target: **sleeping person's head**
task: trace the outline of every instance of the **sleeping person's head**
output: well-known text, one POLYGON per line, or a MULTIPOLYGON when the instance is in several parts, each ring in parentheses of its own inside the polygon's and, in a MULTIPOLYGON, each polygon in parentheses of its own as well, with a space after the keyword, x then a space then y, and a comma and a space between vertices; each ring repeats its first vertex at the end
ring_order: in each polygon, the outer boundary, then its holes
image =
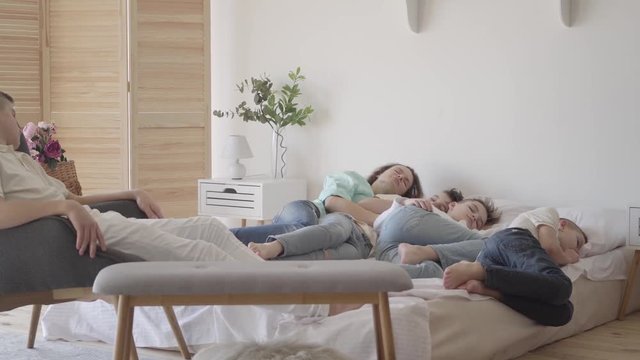
POLYGON ((571 249, 578 251, 587 243, 588 239, 586 235, 582 229, 576 224, 572 221, 568 219, 564 218, 560 218, 559 226, 558 231, 558 239, 562 248, 566 250, 571 249))
POLYGON ((491 199, 471 198, 456 202, 450 202, 447 214, 456 221, 464 221, 469 229, 474 229, 478 230, 483 228, 484 226, 493 224, 499 220, 500 214, 491 199))
POLYGON ((417 198, 423 196, 421 184, 417 174, 411 167, 396 163, 382 166, 376 169, 368 176, 367 180, 373 190, 374 194, 395 194, 410 198, 417 198))
POLYGON ((449 204, 452 202, 461 202, 464 198, 463 194, 456 188, 451 188, 443 191, 437 194, 432 195, 429 199, 432 205, 433 206, 444 212, 448 211, 449 204))

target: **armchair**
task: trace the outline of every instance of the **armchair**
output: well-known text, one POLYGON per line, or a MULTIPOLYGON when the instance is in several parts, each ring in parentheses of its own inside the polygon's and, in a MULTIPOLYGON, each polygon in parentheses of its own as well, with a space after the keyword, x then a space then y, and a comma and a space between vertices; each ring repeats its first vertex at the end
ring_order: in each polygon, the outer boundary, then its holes
MULTIPOLYGON (((24 305, 33 305, 27 348, 33 348, 42 305, 79 300, 97 300, 91 288, 99 271, 110 265, 122 262, 143 261, 141 258, 111 249, 107 252, 98 251, 94 260, 86 256, 79 256, 75 246, 75 231, 68 219, 58 216, 49 216, 13 228, 0 230, 0 311, 7 311, 24 305)), ((127 217, 146 218, 145 214, 139 209, 134 201, 125 200, 101 203, 93 207, 103 211, 116 211, 127 217)), ((183 356, 188 359, 190 355, 174 314, 172 307, 168 306, 164 309, 176 337, 183 356)))

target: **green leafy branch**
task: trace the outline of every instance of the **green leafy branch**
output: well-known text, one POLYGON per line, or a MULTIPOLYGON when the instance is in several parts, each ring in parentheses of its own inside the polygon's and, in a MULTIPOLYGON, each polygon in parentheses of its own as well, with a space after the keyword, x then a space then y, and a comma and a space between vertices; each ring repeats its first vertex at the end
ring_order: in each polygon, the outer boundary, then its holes
POLYGON ((263 75, 258 78, 251 77, 250 81, 246 79, 237 84, 237 88, 240 93, 244 93, 250 90, 253 95, 253 102, 255 106, 250 106, 246 101, 242 101, 234 110, 228 110, 224 111, 218 110, 213 111, 213 115, 220 118, 224 117, 233 118, 237 116, 246 122, 253 121, 269 125, 279 136, 282 129, 290 125, 304 126, 314 110, 311 106, 300 107, 296 100, 301 94, 300 84, 305 78, 300 72, 300 66, 294 71, 289 71, 288 76, 291 83, 283 85, 280 90, 273 90, 273 83, 268 76, 263 75))

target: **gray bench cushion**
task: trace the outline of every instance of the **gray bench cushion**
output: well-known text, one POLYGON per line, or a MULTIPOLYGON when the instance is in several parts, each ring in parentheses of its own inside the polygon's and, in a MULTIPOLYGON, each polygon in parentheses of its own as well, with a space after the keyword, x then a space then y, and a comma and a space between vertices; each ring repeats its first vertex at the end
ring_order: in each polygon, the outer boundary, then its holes
POLYGON ((116 264, 101 271, 96 279, 93 289, 94 293, 109 295, 191 295, 291 293, 340 293, 404 291, 413 287, 411 280, 406 271, 394 264, 368 260, 337 260, 331 261, 215 262, 149 262, 116 264))

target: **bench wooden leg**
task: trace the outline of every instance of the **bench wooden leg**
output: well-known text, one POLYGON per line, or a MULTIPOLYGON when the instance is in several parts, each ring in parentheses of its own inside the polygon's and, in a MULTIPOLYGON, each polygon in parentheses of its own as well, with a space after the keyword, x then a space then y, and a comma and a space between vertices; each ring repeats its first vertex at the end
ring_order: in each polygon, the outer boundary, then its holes
POLYGON ((622 301, 618 314, 618 320, 623 320, 626 315, 626 309, 628 305, 635 282, 635 278, 640 264, 640 250, 635 250, 633 259, 630 265, 622 301))
POLYGON ((377 359, 384 359, 384 352, 382 334, 382 330, 381 326, 379 304, 375 303, 376 304, 372 304, 374 324, 375 333, 376 339, 377 359))
POLYGON ((117 325, 113 359, 116 360, 126 360, 125 355, 129 353, 125 353, 126 347, 128 340, 131 336, 130 333, 127 332, 128 328, 129 313, 131 310, 129 306, 129 297, 125 296, 119 296, 117 307, 118 308, 117 315, 117 325))
MULTIPOLYGON (((133 337, 132 330, 128 331, 131 333, 130 337, 126 339, 125 343, 125 347, 124 354, 128 354, 128 356, 125 356, 124 359, 133 360, 138 360, 139 358, 137 352, 137 348, 134 341, 133 337)), ((118 306, 119 300, 118 296, 114 296, 111 302, 115 309, 117 315, 118 312, 118 306)), ((131 320, 131 324, 133 324, 133 320, 131 320)))
POLYGON ((390 312, 388 299, 388 295, 385 291, 385 293, 379 293, 379 307, 380 321, 382 333, 382 340, 385 360, 395 360, 395 350, 394 346, 390 312))
POLYGON ((133 325, 133 319, 135 308, 130 308, 129 316, 127 322, 127 333, 129 334, 126 341, 124 355, 129 354, 128 360, 138 360, 137 348, 135 344, 132 331, 133 325))
POLYGON ((34 346, 35 339, 37 334, 37 330, 39 322, 42 306, 41 304, 34 304, 32 307, 32 311, 29 330, 27 348, 32 349, 34 346))
POLYGON ((191 355, 184 337, 178 322, 174 311, 172 306, 163 306, 164 311, 176 339, 178 343, 179 349, 184 359, 191 360, 191 355))

